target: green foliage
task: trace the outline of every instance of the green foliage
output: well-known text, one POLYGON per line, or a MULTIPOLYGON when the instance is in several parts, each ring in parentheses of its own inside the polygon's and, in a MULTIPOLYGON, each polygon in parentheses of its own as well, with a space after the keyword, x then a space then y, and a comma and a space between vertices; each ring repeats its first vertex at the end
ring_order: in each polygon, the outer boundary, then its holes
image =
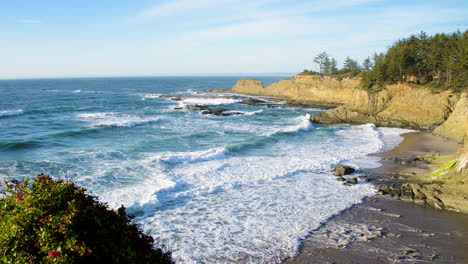
POLYGON ((391 47, 390 47, 385 56, 374 54, 374 69, 364 74, 361 86, 365 89, 372 89, 376 87, 380 87, 386 84, 392 84, 400 82, 414 83, 442 90, 449 89, 460 90, 466 90, 468 86, 468 30, 463 33, 459 31, 451 34, 437 34, 431 37, 423 32, 398 41, 391 47))
POLYGON ((342 69, 338 69, 337 62, 335 58, 329 56, 326 52, 323 52, 314 57, 314 61, 319 67, 319 72, 311 70, 306 69, 298 75, 321 75, 332 76, 338 78, 351 78, 355 77, 361 73, 362 71, 357 61, 353 60, 348 57, 344 63, 344 67, 342 69))
POLYGON ((5 181, 2 187, 0 202, 0 263, 172 263, 170 253, 165 253, 160 249, 153 249, 153 238, 144 234, 131 221, 122 206, 117 212, 108 209, 106 205, 97 201, 95 197, 86 194, 84 189, 77 187, 74 183, 60 180, 55 181, 49 175, 40 174, 30 185, 27 179, 23 182, 13 181, 5 181))
POLYGON ((319 75, 319 73, 315 71, 304 69, 304 71, 298 74, 301 75, 319 75))

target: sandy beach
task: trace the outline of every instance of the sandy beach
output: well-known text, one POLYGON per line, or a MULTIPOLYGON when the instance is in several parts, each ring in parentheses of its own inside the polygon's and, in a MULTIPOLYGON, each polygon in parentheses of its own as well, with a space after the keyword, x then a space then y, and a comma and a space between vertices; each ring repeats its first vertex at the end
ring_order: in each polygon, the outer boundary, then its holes
MULTIPOLYGON (((355 206, 336 216, 329 222, 314 232, 308 238, 304 240, 298 256, 287 260, 283 263, 466 263, 468 256, 468 215, 451 211, 435 209, 409 202, 376 195, 368 198, 361 204, 355 206)), ((417 163, 395 162, 395 160, 407 159, 415 156, 436 155, 444 156, 454 154, 461 145, 459 142, 438 137, 425 132, 412 132, 404 135, 404 141, 398 146, 390 151, 377 154, 382 160, 382 166, 366 173, 380 175, 414 175, 409 177, 419 177, 431 173, 431 164, 417 163)))

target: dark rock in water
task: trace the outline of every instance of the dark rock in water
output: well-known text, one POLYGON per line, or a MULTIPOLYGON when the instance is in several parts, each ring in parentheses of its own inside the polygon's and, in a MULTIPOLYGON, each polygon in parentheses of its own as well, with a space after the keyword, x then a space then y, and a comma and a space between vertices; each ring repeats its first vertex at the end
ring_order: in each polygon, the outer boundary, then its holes
POLYGON ((358 183, 358 181, 356 177, 354 177, 350 179, 345 182, 345 184, 349 185, 353 185, 358 183))
POLYGON ((262 100, 250 98, 243 101, 239 103, 242 104, 243 104, 251 106, 264 106, 267 102, 262 100))
POLYGON ((251 98, 249 98, 239 103, 242 104, 252 106, 258 106, 272 108, 278 108, 283 107, 283 105, 275 103, 265 101, 257 99, 251 98))
POLYGON ((197 105, 186 105, 181 109, 190 110, 195 110, 199 111, 210 110, 212 110, 208 107, 197 105))
POLYGON ((162 95, 158 96, 161 98, 165 98, 169 99, 173 101, 180 101, 183 99, 180 96, 167 94, 166 95, 162 95))
POLYGON ((338 181, 343 181, 343 182, 347 180, 343 177, 341 176, 339 176, 335 179, 338 181))
POLYGON ((205 106, 195 105, 187 105, 181 108, 174 108, 177 110, 190 110, 201 111, 201 114, 204 115, 227 116, 238 115, 242 115, 245 113, 238 111, 232 111, 227 109, 217 108, 210 108, 205 106))
POLYGON ((355 173, 355 169, 349 166, 345 165, 339 165, 332 171, 335 176, 340 176, 352 174, 354 171, 355 173))

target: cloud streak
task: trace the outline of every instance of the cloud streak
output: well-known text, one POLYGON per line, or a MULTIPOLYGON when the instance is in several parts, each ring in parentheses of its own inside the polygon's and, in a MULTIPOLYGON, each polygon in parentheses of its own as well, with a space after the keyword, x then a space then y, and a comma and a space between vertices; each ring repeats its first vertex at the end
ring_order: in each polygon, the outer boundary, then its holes
POLYGON ((28 19, 17 19, 15 22, 19 24, 40 24, 44 22, 40 20, 28 19))

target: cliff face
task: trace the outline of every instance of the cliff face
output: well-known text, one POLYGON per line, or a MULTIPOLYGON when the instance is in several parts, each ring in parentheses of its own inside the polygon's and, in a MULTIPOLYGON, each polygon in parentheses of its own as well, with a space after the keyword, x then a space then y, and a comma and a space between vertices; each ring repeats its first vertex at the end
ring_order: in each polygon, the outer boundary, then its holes
POLYGON ((461 94, 448 91, 434 93, 429 89, 415 88, 402 84, 387 86, 384 90, 377 92, 369 92, 358 88, 360 79, 347 79, 339 80, 335 78, 327 78, 321 79, 315 76, 297 76, 290 79, 282 80, 266 88, 260 82, 252 80, 241 80, 233 87, 233 92, 252 95, 274 96, 297 101, 319 103, 336 104, 341 106, 329 111, 321 113, 312 117, 311 121, 319 123, 331 124, 344 123, 358 124, 373 123, 379 126, 412 128, 423 130, 434 130, 434 133, 441 136, 463 140, 468 112, 468 96, 466 92, 461 94))
POLYGON ((406 127, 424 130, 431 130, 435 129, 434 133, 441 136, 463 140, 465 128, 465 121, 468 117, 468 102, 466 92, 461 95, 448 91, 440 93, 433 93, 427 89, 412 88, 405 85, 394 85, 388 87, 384 90, 377 93, 372 93, 365 91, 356 91, 352 99, 348 104, 312 117, 312 121, 319 123, 325 123, 329 124, 338 123, 352 123, 356 124, 365 123, 374 123, 379 126, 402 127, 406 127))
POLYGON ((336 79, 329 78, 321 79, 315 76, 296 76, 296 77, 279 81, 264 89, 263 86, 260 82, 248 79, 239 80, 237 84, 233 87, 233 92, 244 94, 280 97, 283 98, 296 101, 305 102, 332 104, 337 104, 339 105, 347 103, 351 98, 359 83, 359 79, 344 79, 340 81, 336 79))

